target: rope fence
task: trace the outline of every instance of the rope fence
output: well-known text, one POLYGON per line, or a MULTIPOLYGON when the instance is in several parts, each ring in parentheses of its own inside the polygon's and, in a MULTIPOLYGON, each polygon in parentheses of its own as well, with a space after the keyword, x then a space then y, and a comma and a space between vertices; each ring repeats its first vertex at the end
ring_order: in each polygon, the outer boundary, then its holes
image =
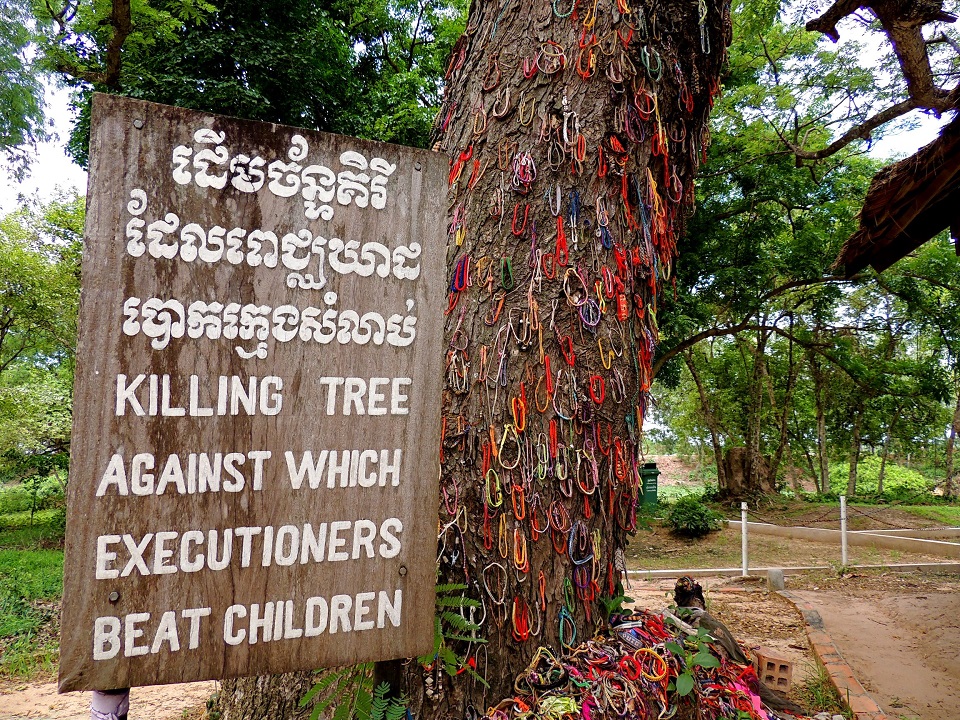
MULTIPOLYGON (((882 527, 872 529, 880 534, 887 528, 902 530, 929 530, 938 531, 955 529, 947 527, 907 527, 902 524, 896 524, 863 509, 848 505, 846 496, 841 494, 839 507, 832 507, 812 519, 800 520, 775 513, 765 514, 748 508, 747 503, 741 503, 741 511, 742 575, 747 576, 750 564, 748 536, 749 521, 781 527, 814 530, 824 530, 833 528, 813 527, 818 525, 831 524, 835 527, 839 526, 839 533, 841 556, 841 567, 847 567, 849 563, 849 540, 848 521, 850 513, 865 518, 882 527)), ((820 537, 815 536, 811 538, 798 538, 810 542, 830 542, 820 537)), ((915 552, 924 553, 924 548, 917 548, 915 552)), ((856 541, 855 545, 863 545, 863 541, 856 541)))

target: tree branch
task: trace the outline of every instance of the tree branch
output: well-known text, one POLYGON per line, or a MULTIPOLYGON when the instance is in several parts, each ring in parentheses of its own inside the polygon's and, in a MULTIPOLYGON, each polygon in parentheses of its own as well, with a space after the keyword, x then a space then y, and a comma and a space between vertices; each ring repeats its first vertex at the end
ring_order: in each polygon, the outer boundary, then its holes
POLYGON ((654 378, 666 363, 680 353, 706 339, 736 334, 751 328, 750 323, 766 302, 794 289, 835 282, 841 283, 856 282, 865 277, 862 273, 849 278, 845 278, 841 276, 828 276, 804 280, 796 280, 785 283, 769 291, 758 298, 755 308, 747 313, 741 321, 733 325, 710 328, 687 338, 662 353, 653 364, 650 375, 654 378))
POLYGON ((879 21, 897 59, 908 90, 908 98, 884 110, 847 131, 843 136, 823 149, 815 151, 804 150, 796 144, 792 144, 778 132, 785 143, 794 153, 798 160, 819 160, 835 153, 853 141, 868 138, 874 129, 917 108, 927 109, 939 114, 954 109, 960 96, 960 85, 948 91, 936 84, 922 29, 925 24, 932 22, 954 22, 956 17, 942 10, 943 0, 838 0, 822 16, 806 23, 807 30, 821 32, 836 42, 840 39, 836 27, 840 20, 862 8, 869 9, 879 21))
POLYGON ((820 160, 833 155, 854 141, 868 139, 874 130, 884 124, 904 115, 920 106, 911 98, 889 107, 849 130, 843 135, 832 143, 824 148, 814 151, 805 150, 793 144, 774 126, 775 130, 781 139, 798 159, 809 160, 820 160))
POLYGON ((828 36, 834 42, 839 42, 839 34, 836 28, 837 23, 845 17, 854 13, 861 7, 861 0, 837 0, 823 15, 806 23, 805 27, 807 31, 819 32, 828 36))
POLYGON ((113 28, 113 33, 107 45, 103 71, 93 71, 84 69, 73 63, 61 62, 56 65, 56 70, 92 84, 101 84, 110 87, 117 87, 120 79, 122 52, 123 45, 133 29, 131 14, 131 0, 113 0, 110 22, 113 28))

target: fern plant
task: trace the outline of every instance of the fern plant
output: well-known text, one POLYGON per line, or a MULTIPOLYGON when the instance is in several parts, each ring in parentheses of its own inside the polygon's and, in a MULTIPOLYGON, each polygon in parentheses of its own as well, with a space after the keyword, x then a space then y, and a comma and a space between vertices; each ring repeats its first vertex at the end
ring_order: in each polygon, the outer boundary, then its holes
POLYGON ((482 606, 478 600, 466 596, 467 585, 454 583, 436 585, 436 612, 434 620, 434 647, 430 654, 417 658, 421 665, 428 666, 440 661, 447 675, 455 676, 461 672, 465 672, 488 688, 487 682, 467 662, 468 658, 459 654, 450 646, 451 642, 474 644, 486 644, 486 639, 478 636, 480 625, 472 619, 474 612, 482 606), (470 612, 470 620, 463 612, 470 612))
MULTIPOLYGON (((389 697, 390 685, 384 681, 374 688, 374 663, 364 663, 320 671, 320 679, 300 701, 301 709, 315 703, 309 720, 316 720, 332 709, 331 720, 402 720, 407 714, 407 697, 389 697)), ((486 643, 485 639, 478 636, 480 625, 472 620, 473 613, 482 606, 480 602, 463 594, 468 586, 460 584, 441 584, 436 587, 436 602, 434 647, 432 653, 417 659, 424 666, 439 661, 447 674, 453 676, 465 671, 484 685, 489 685, 467 662, 467 658, 460 656, 449 646, 448 642, 463 642, 471 644, 486 643), (464 612, 471 614, 469 620, 464 612)))
POLYGON ((384 681, 374 688, 373 663, 363 663, 322 671, 322 677, 300 701, 301 708, 316 702, 310 716, 310 720, 317 720, 329 710, 333 709, 332 720, 402 720, 406 715, 407 705, 406 698, 389 697, 390 684, 384 681))

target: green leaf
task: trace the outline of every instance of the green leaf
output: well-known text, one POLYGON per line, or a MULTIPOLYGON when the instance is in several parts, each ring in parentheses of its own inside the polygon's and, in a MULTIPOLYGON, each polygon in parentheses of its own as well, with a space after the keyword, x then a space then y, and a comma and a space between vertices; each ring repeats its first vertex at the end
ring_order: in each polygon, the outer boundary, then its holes
POLYGON ((342 703, 336 707, 332 720, 347 720, 353 715, 350 703, 342 703))
POLYGON ((694 686, 694 677, 688 672, 678 675, 676 682, 676 688, 679 695, 685 696, 693 690, 694 686))
POLYGON ((704 668, 715 668, 720 667, 720 662, 717 657, 708 651, 705 650, 698 653, 693 659, 694 664, 704 668))
POLYGON ((665 645, 666 649, 675 655, 681 656, 685 655, 685 650, 677 643, 672 641, 668 641, 665 645))

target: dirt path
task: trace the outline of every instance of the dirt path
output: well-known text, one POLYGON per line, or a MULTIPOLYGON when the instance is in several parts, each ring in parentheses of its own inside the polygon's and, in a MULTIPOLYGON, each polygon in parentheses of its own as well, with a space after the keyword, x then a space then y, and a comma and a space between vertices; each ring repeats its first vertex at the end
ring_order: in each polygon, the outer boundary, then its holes
POLYGON ((956 613, 957 594, 949 592, 927 592, 879 597, 875 595, 865 597, 847 592, 805 590, 796 592, 818 609, 830 636, 865 688, 891 717, 906 720, 941 720, 960 717, 960 655, 956 652, 960 642, 960 620, 956 613))
MULTIPOLYGON (((89 720, 90 693, 80 692, 57 695, 56 684, 52 683, 6 684, 0 687, 0 720, 89 720)), ((131 705, 130 720, 177 720, 200 717, 200 709, 204 708, 206 701, 216 691, 216 682, 203 682, 134 689, 131 694, 131 705)))

